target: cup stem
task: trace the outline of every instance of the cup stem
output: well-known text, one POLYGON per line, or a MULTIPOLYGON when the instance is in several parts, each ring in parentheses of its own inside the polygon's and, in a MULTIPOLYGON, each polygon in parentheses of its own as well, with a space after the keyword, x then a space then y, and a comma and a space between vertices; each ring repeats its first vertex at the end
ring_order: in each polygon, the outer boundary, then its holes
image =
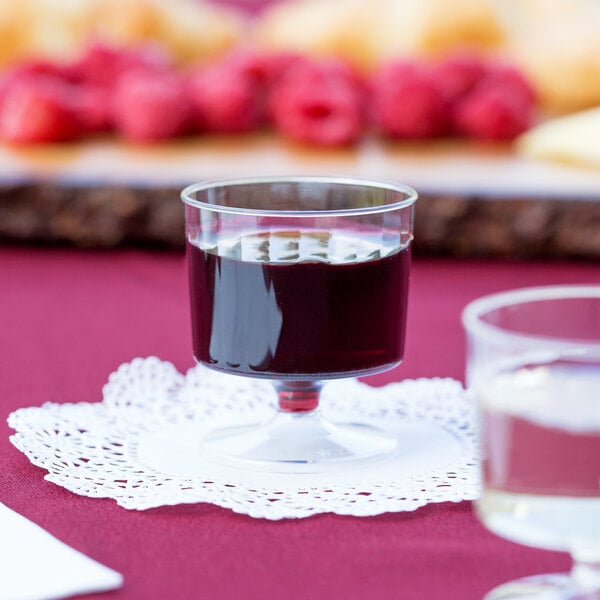
POLYGON ((289 413, 304 413, 311 412, 317 409, 319 401, 322 385, 320 381, 293 381, 283 380, 275 382, 275 386, 278 396, 278 404, 280 412, 289 413))

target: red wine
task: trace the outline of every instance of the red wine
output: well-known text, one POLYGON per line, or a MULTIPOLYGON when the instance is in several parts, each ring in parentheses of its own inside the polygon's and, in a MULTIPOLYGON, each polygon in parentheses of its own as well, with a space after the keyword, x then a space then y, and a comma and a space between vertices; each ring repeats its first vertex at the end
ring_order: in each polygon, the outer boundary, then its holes
POLYGON ((322 232, 299 232, 256 233, 205 249, 188 242, 188 253, 194 354, 197 360, 214 368, 238 374, 272 378, 311 379, 358 375, 385 369, 400 363, 403 353, 410 253, 409 248, 389 248, 363 239, 322 232))

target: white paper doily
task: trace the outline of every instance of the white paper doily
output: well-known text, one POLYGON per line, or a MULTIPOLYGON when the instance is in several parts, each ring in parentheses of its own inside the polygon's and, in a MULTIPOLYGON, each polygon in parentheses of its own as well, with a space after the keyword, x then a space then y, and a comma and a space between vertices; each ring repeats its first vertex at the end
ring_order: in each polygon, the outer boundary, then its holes
POLYGON ((377 388, 352 380, 331 382, 324 388, 321 406, 324 415, 337 422, 357 420, 387 429, 399 438, 399 453, 387 462, 324 474, 276 474, 243 471, 203 460, 197 453, 198 441, 203 432, 226 426, 248 424, 264 420, 275 410, 276 394, 268 381, 228 376, 196 365, 184 376, 171 364, 152 357, 121 365, 103 388, 103 402, 68 404, 45 403, 42 407, 22 408, 9 415, 8 424, 17 431, 10 439, 34 464, 48 471, 46 479, 85 497, 112 498, 125 509, 142 509, 185 503, 209 502, 254 517, 273 519, 305 517, 325 512, 366 517, 386 512, 409 511, 432 502, 472 500, 478 495, 476 426, 475 409, 459 382, 451 379, 428 379, 408 380, 377 388))

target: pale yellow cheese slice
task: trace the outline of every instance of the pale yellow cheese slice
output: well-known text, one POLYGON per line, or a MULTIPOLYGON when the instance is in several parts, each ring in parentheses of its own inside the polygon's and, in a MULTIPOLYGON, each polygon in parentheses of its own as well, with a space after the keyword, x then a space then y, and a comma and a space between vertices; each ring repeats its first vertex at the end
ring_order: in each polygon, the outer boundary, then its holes
POLYGON ((600 107, 549 120, 531 129, 516 140, 516 146, 519 153, 532 158, 569 163, 600 168, 600 107))

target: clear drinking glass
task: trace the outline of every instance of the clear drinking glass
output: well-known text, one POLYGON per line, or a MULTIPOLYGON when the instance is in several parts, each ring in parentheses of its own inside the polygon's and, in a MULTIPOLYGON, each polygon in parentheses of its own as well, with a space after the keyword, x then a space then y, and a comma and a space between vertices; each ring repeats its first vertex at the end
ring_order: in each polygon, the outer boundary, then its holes
POLYGON ((478 299, 467 306, 462 316, 467 335, 467 384, 477 397, 481 416, 482 468, 482 495, 475 505, 478 516, 491 531, 512 541, 545 549, 570 552, 574 565, 570 574, 537 575, 502 585, 485 597, 489 600, 528 598, 569 599, 600 598, 600 285, 552 286, 515 290, 478 299))
POLYGON ((318 408, 321 387, 324 380, 365 375, 398 366, 403 356, 415 192, 407 186, 345 178, 313 177, 281 177, 221 180, 195 184, 182 191, 185 213, 194 356, 199 363, 227 373, 273 380, 280 408, 269 422, 252 427, 213 432, 201 441, 203 455, 232 466, 286 472, 317 472, 342 465, 361 463, 392 456, 397 441, 382 431, 360 424, 334 424, 324 419, 318 408))

